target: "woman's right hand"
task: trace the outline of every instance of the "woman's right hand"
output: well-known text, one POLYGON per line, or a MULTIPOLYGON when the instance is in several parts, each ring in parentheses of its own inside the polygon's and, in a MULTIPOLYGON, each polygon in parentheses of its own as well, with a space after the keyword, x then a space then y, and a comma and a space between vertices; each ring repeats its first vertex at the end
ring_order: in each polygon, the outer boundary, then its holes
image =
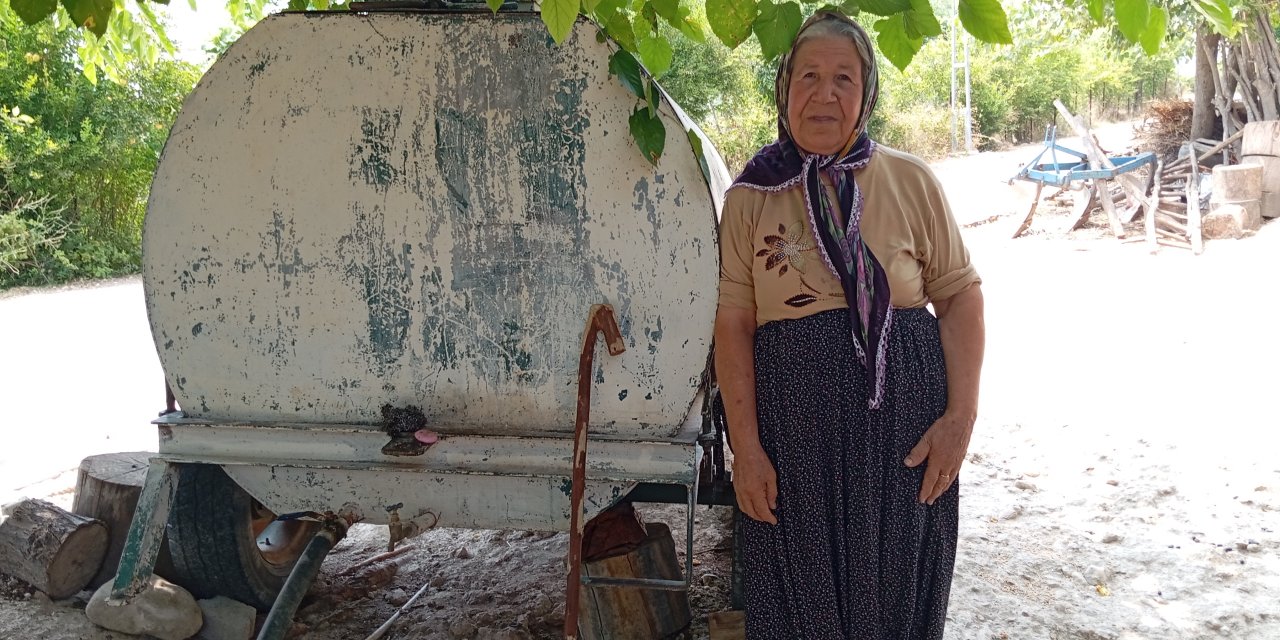
POLYGON ((756 520, 776 525, 777 519, 774 513, 777 507, 777 476, 771 461, 761 448, 755 451, 739 453, 734 451, 733 474, 733 481, 738 507, 746 515, 756 520))

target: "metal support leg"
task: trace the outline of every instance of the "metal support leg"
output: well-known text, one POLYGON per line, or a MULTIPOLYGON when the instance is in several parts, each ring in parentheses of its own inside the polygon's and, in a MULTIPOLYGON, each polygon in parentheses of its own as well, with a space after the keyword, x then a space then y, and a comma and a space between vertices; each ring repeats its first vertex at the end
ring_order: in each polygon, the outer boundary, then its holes
MULTIPOLYGON (((691 587, 693 572, 693 559, 695 511, 698 502, 700 474, 694 472, 692 485, 686 485, 687 498, 686 551, 685 569, 683 579, 673 580, 654 578, 622 578, 582 576, 580 580, 582 585, 593 587, 629 587, 668 591, 688 591, 691 587)), ((697 443, 694 454, 694 465, 702 458, 702 447, 697 443)))
POLYGON ((120 562, 113 584, 109 601, 119 604, 132 598, 146 588, 150 581, 156 560, 159 553, 176 487, 176 466, 164 460, 154 458, 150 463, 125 544, 122 551, 120 562))

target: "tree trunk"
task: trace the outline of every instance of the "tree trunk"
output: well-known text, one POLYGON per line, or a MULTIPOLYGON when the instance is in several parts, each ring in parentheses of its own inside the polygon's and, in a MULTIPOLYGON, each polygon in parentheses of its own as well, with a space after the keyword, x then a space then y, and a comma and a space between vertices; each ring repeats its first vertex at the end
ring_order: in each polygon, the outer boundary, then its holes
MULTIPOLYGON (((95 588, 114 578, 142 488, 152 453, 141 452, 96 455, 85 458, 80 464, 72 510, 75 514, 100 520, 107 526, 109 533, 109 545, 101 567, 88 586, 95 588)), ((163 544, 153 572, 169 579, 172 575, 171 564, 167 544, 163 544)))
POLYGON ((16 505, 7 520, 0 524, 0 569, 26 582, 56 600, 71 596, 85 587, 99 569, 107 547, 107 529, 101 522, 69 513, 50 503, 40 500, 27 500, 16 505))
POLYGON ((1214 104, 1215 93, 1214 72, 1214 64, 1220 36, 1209 31, 1206 25, 1202 24, 1197 28, 1196 37, 1197 43, 1195 61, 1196 68, 1194 92, 1195 98, 1193 109, 1191 139, 1210 138, 1217 138, 1217 119, 1214 104))

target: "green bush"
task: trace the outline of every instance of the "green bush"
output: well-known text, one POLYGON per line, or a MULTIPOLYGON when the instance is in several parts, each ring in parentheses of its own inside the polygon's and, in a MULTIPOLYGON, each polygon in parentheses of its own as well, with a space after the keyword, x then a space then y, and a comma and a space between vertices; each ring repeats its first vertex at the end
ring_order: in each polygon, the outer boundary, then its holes
POLYGON ((136 271, 140 262, 141 225, 150 181, 162 146, 183 99, 199 77, 195 67, 170 60, 130 68, 120 84, 109 82, 91 83, 80 71, 77 54, 81 33, 73 29, 60 30, 50 23, 27 28, 5 7, 0 9, 0 109, 5 115, 0 121, 0 218, 0 245, 6 252, 0 260, 0 287, 54 283, 80 278, 98 278, 136 271))
POLYGON ((922 103, 902 108, 877 112, 870 131, 876 140, 890 147, 927 159, 943 156, 950 151, 952 119, 949 107, 922 103))

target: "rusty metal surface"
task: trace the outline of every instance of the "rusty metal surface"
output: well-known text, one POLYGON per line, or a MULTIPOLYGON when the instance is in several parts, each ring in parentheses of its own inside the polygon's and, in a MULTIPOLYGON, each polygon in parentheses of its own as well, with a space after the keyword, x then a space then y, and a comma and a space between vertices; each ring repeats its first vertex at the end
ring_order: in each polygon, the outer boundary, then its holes
POLYGON ((712 151, 710 187, 673 105, 663 105, 667 150, 656 169, 645 162, 629 137, 626 120, 637 102, 607 72, 608 45, 596 41, 595 28, 581 22, 563 47, 553 47, 536 15, 347 14, 278 15, 261 22, 219 59, 188 98, 166 145, 152 190, 144 233, 144 278, 149 313, 160 358, 179 403, 189 416, 254 423, 375 424, 383 403, 422 405, 433 431, 454 433, 570 435, 582 311, 605 301, 617 310, 627 353, 596 363, 591 431, 602 436, 639 440, 674 438, 686 421, 709 352, 718 276, 715 215, 727 175, 712 151))

